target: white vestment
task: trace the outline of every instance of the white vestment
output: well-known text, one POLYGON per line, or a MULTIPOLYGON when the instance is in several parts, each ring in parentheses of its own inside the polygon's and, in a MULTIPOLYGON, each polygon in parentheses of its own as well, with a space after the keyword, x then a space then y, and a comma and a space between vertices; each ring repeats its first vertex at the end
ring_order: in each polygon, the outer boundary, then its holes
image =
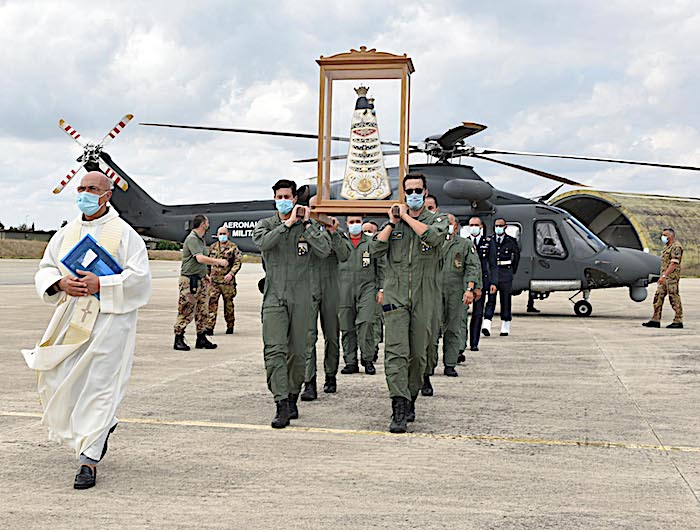
POLYGON ((124 395, 130 374, 135 349, 137 310, 148 302, 151 292, 151 275, 147 249, 141 237, 110 208, 107 214, 93 221, 83 221, 82 216, 60 229, 52 238, 48 245, 35 278, 37 292, 44 301, 57 307, 50 324, 37 348, 23 351, 29 365, 37 370, 38 389, 44 410, 42 423, 49 428, 49 439, 67 443, 73 447, 78 458, 82 454, 99 461, 109 429, 117 423, 116 410, 124 395), (44 360, 39 367, 31 363, 33 353, 39 358, 39 345, 50 343, 60 348, 68 330, 79 298, 69 297, 63 291, 50 296, 46 291, 64 276, 60 264, 63 240, 69 234, 77 236, 76 222, 80 228, 80 239, 88 233, 98 241, 105 224, 111 221, 110 227, 124 225, 115 260, 124 268, 122 274, 100 277, 100 300, 94 299, 95 305, 99 304, 99 312, 88 340, 55 366, 44 360))

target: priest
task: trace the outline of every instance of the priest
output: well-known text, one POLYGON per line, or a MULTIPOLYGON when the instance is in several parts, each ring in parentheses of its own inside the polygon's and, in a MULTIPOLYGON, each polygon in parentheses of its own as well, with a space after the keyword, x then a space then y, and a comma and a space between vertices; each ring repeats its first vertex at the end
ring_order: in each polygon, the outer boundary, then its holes
POLYGON ((68 444, 74 451, 80 465, 74 483, 74 489, 88 489, 96 484, 96 467, 107 451, 107 439, 117 426, 116 411, 124 395, 131 370, 135 347, 137 310, 148 302, 151 291, 151 276, 147 250, 142 239, 118 214, 109 204, 113 183, 101 172, 88 172, 78 187, 77 205, 82 214, 59 230, 50 240, 35 278, 37 292, 45 302, 57 307, 42 339, 33 349, 22 352, 29 367, 37 371, 38 390, 44 411, 42 422, 49 430, 49 439, 68 444), (74 275, 60 261, 88 233, 120 264, 124 272, 108 276, 98 276, 90 272, 79 270, 74 275))

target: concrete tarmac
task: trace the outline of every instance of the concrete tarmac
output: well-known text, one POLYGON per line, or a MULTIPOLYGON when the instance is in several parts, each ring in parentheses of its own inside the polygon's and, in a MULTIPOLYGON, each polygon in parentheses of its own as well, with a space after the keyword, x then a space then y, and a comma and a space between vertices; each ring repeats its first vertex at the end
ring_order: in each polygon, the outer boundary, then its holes
MULTIPOLYGON (((630 300, 625 289, 593 292, 591 318, 575 318, 568 297, 559 293, 537 304, 542 315, 525 314, 526 296, 515 297, 512 336, 482 338, 479 352, 469 352, 457 378, 434 376, 435 396, 417 401, 417 419, 407 435, 389 435, 390 404, 380 362, 377 375, 338 375, 338 393, 300 404, 301 418, 280 432, 268 427, 275 410, 265 382, 260 323, 259 264, 245 264, 239 275, 235 335, 224 335, 223 313, 213 339, 220 347, 212 351, 174 352, 172 330, 176 315, 178 262, 153 262, 154 290, 150 304, 140 312, 136 356, 128 392, 119 412, 121 422, 98 469, 98 487, 82 492, 71 489, 77 465, 71 449, 48 442, 32 373, 18 351, 38 341, 53 311, 37 297, 32 283, 37 261, 0 260, 0 322, 4 336, 0 343, 0 528, 505 528, 627 528, 700 529, 700 351, 696 316, 700 308, 700 280, 681 281, 687 328, 681 331, 640 327, 651 313, 651 297, 640 305, 630 300)), ((671 309, 666 306, 663 324, 671 321, 671 309)), ((192 325, 186 336, 193 345, 195 334, 192 325)))

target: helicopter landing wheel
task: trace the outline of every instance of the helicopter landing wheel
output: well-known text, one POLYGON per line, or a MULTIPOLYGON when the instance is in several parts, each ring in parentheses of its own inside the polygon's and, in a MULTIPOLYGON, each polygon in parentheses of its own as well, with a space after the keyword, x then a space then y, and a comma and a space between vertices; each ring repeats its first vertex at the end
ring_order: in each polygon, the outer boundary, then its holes
POLYGON ((592 311, 592 305, 588 301, 584 300, 580 300, 574 304, 574 311, 577 316, 582 317, 587 317, 591 315, 592 311))

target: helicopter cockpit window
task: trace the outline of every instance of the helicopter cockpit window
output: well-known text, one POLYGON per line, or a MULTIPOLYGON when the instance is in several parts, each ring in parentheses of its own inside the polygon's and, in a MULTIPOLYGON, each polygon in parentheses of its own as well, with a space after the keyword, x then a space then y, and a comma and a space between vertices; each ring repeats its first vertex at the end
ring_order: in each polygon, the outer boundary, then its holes
POLYGON ((550 221, 541 221, 536 223, 536 250, 538 254, 544 257, 555 258, 565 258, 567 254, 558 231, 554 222, 550 221))
POLYGON ((594 255, 604 248, 605 244, 576 220, 573 218, 567 218, 564 223, 564 227, 574 247, 574 255, 577 257, 585 257, 594 255))
POLYGON ((506 231, 505 229, 506 234, 516 239, 517 242, 520 243, 521 226, 517 223, 513 223, 507 222, 506 231))

